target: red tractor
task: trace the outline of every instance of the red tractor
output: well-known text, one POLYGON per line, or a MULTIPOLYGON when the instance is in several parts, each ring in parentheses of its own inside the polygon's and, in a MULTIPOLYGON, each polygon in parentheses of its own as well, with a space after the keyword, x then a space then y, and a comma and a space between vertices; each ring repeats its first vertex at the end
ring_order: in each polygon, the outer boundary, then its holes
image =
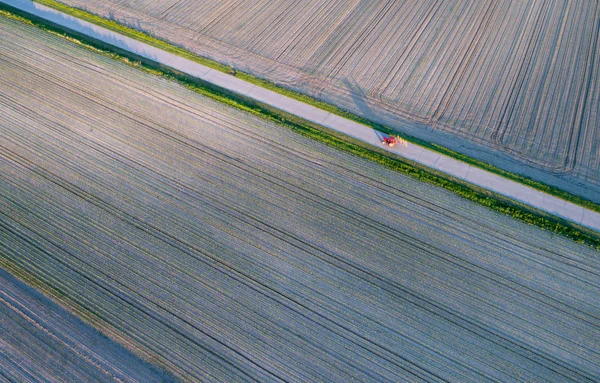
POLYGON ((389 147, 393 147, 398 143, 398 139, 397 138, 393 136, 388 136, 390 137, 384 137, 382 142, 384 145, 388 145, 389 147))

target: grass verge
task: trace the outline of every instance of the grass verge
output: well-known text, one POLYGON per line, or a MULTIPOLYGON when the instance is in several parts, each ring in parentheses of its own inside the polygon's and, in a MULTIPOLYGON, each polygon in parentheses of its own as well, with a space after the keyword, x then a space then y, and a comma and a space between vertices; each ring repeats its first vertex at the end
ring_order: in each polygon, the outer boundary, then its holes
POLYGON ((80 46, 137 68, 153 75, 159 76, 178 83, 199 94, 280 124, 304 136, 309 137, 333 147, 378 163, 390 169, 430 184, 444 188, 466 199, 487 207, 493 210, 574 240, 579 243, 586 244, 596 249, 600 249, 600 233, 551 215, 497 194, 413 162, 396 155, 334 131, 309 122, 256 101, 225 90, 203 81, 149 60, 134 55, 96 40, 68 32, 41 19, 36 18, 0 4, 0 14, 35 26, 53 34, 60 36, 80 46))
MULTIPOLYGON (((236 71, 235 76, 246 81, 324 110, 362 124, 387 134, 394 134, 413 144, 421 146, 488 171, 503 177, 523 184, 600 213, 600 204, 562 190, 517 174, 506 171, 489 164, 456 152, 436 144, 411 136, 401 133, 393 129, 366 119, 314 98, 282 87, 247 73, 236 71)), ((127 36, 209 67, 226 73, 230 72, 232 68, 207 58, 201 57, 187 50, 138 30, 126 26, 115 21, 106 19, 77 8, 66 5, 55 0, 33 0, 36 2, 127 36)))

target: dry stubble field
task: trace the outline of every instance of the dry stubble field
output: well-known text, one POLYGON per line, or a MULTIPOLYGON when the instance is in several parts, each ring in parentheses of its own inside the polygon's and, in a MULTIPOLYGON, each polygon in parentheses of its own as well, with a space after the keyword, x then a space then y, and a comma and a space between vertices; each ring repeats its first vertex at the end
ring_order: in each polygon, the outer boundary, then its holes
POLYGON ((456 0, 446 1, 330 0, 274 1, 252 0, 207 1, 191 0, 103 0, 91 2, 84 0, 59 0, 64 3, 110 18, 187 48, 191 51, 333 104, 354 113, 479 159, 600 202, 600 2, 596 0, 456 0))
POLYGON ((463 200, 450 193, 394 173, 378 165, 301 137, 282 127, 203 98, 179 86, 85 50, 35 28, 0 17, 0 262, 23 269, 59 292, 67 305, 115 340, 185 381, 463 381, 594 382, 600 374, 600 306, 599 259, 596 251, 463 200))

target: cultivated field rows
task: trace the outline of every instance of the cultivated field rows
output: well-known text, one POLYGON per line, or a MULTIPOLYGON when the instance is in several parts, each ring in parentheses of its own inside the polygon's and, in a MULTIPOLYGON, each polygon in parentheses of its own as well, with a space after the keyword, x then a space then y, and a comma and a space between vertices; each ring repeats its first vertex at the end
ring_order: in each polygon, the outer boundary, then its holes
POLYGON ((63 293, 70 306, 116 340, 184 380, 221 381, 454 381, 468 382, 525 380, 544 382, 593 381, 600 374, 600 314, 598 273, 600 262, 595 251, 502 216, 450 194, 297 135, 289 130, 200 97, 181 87, 91 53, 31 27, 0 18, 0 258, 24 268, 63 293))
POLYGON ((199 54, 334 104, 352 112, 507 169, 600 201, 599 131, 600 122, 594 97, 600 90, 597 79, 600 14, 600 1, 541 0, 524 2, 515 0, 391 1, 260 1, 256 0, 196 1, 105 0, 94 2, 79 0, 59 0, 121 22, 187 48, 199 54))
POLYGON ((37 382, 163 382, 173 381, 166 374, 160 373, 90 327, 85 325, 75 317, 0 268, 0 377, 2 381, 37 382))

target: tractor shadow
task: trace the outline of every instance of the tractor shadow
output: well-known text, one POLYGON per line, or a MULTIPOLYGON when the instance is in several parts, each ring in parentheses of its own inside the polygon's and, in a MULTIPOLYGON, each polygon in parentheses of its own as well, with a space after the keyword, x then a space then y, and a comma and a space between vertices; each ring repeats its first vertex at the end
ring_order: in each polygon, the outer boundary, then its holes
MULTIPOLYGON (((350 95, 352 101, 358 109, 359 113, 358 115, 364 118, 369 119, 375 114, 373 110, 366 101, 366 96, 364 91, 355 80, 350 77, 342 79, 342 81, 349 91, 350 95)), ((378 130, 372 129, 380 142, 382 142, 385 137, 388 137, 388 135, 378 130)))

